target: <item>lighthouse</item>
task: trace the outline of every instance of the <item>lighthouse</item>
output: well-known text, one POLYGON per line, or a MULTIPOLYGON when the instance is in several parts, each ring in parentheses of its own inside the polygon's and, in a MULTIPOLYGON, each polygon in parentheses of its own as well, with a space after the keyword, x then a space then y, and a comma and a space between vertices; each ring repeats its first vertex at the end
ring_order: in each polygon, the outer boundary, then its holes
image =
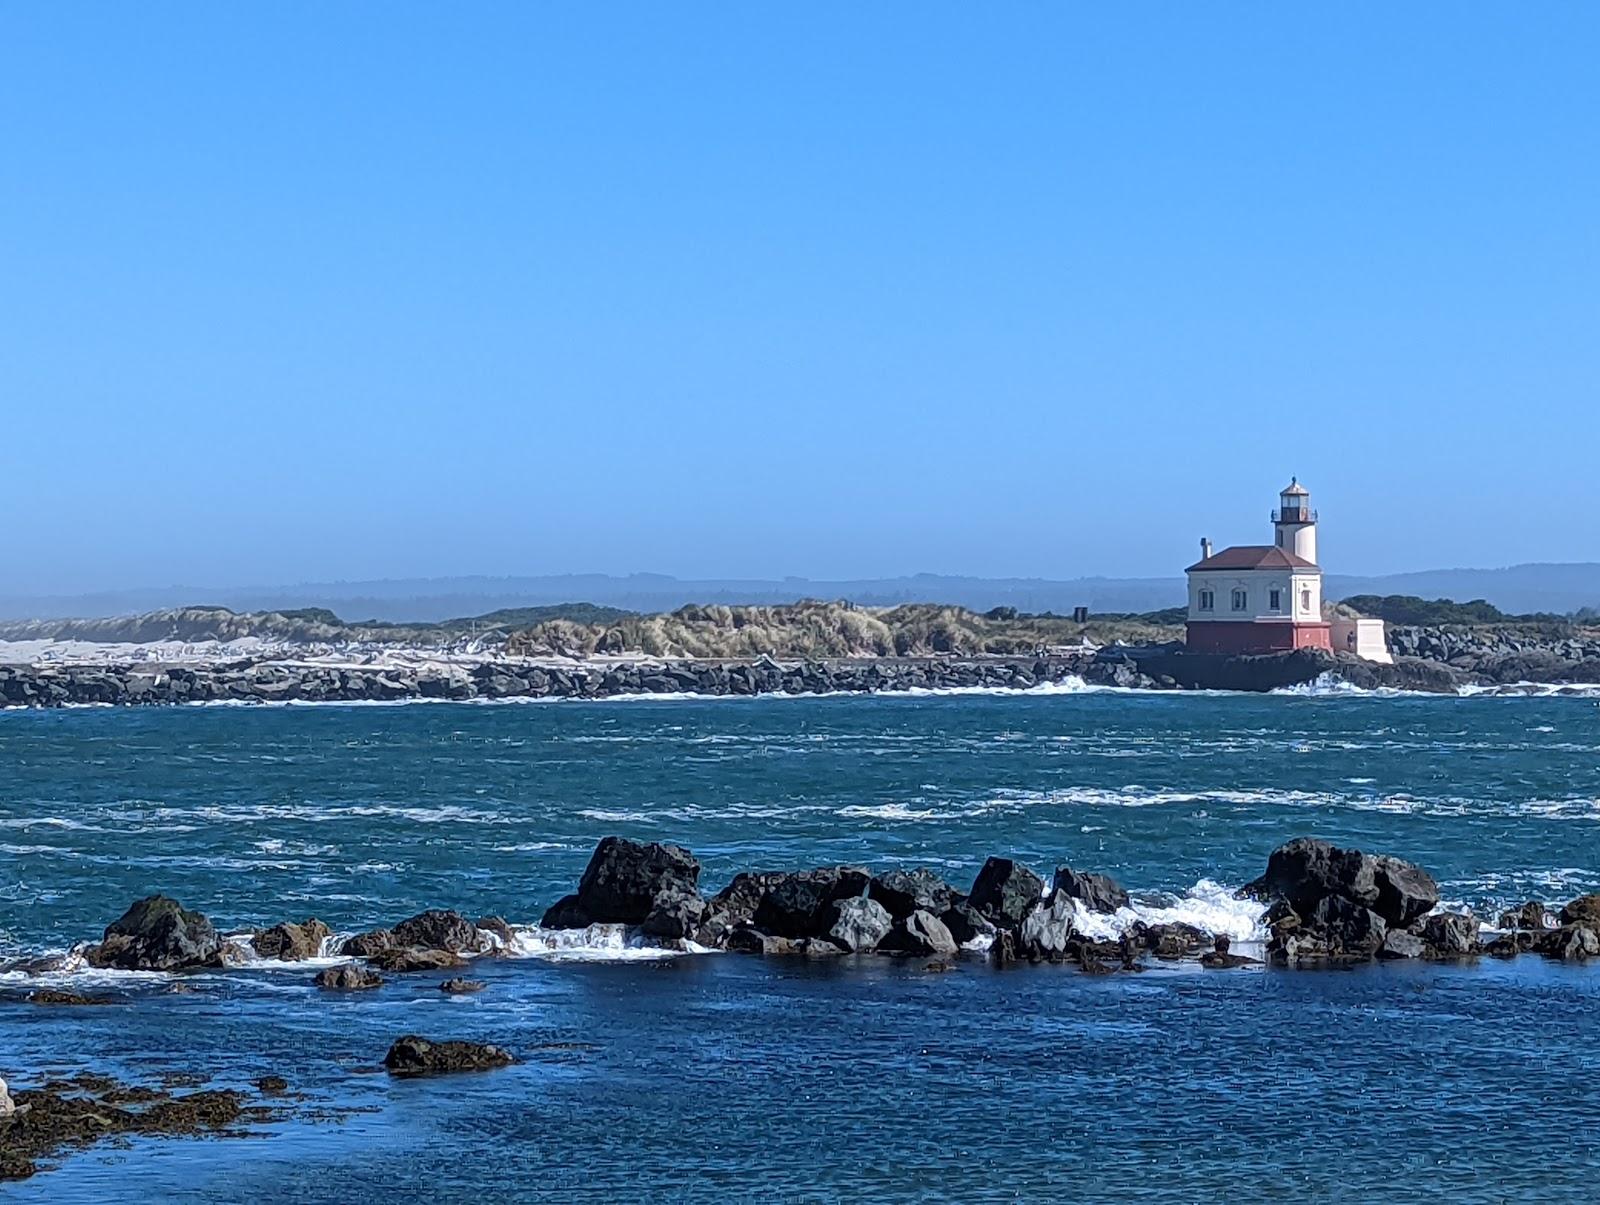
POLYGON ((1201 540, 1202 558, 1187 569, 1189 596, 1186 645, 1193 652, 1227 654, 1275 653, 1312 647, 1332 651, 1331 625, 1322 615, 1322 569, 1317 562, 1317 519, 1308 490, 1295 479, 1279 493, 1279 507, 1273 512, 1274 542, 1269 545, 1232 546, 1215 553, 1209 540, 1201 540))
POLYGON ((1313 564, 1317 563, 1316 512, 1310 508, 1310 492, 1294 478, 1280 493, 1280 506, 1273 514, 1276 547, 1313 564))

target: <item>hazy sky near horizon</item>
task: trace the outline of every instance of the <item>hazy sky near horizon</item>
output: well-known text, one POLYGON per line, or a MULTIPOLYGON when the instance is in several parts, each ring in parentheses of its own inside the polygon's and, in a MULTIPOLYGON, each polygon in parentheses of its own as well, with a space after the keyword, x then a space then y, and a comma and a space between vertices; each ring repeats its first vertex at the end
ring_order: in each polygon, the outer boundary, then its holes
POLYGON ((1277 489, 1298 473, 1321 508, 1323 564, 1348 573, 1600 558, 1594 466, 1600 412, 1600 8, 1579 4, 1123 5, 353 5, 10 5, 0 12, 0 541, 5 593, 462 574, 657 571, 681 576, 1162 575, 1192 560, 1198 538, 1264 543, 1277 489))

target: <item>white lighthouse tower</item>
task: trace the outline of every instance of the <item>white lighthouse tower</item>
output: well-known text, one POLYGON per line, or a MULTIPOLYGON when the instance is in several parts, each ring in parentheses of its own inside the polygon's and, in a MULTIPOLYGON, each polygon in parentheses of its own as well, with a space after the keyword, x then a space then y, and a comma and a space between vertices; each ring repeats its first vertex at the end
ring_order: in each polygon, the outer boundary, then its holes
POLYGON ((1295 479, 1280 493, 1280 507, 1273 515, 1277 548, 1313 564, 1317 564, 1317 513, 1310 508, 1310 492, 1295 479))

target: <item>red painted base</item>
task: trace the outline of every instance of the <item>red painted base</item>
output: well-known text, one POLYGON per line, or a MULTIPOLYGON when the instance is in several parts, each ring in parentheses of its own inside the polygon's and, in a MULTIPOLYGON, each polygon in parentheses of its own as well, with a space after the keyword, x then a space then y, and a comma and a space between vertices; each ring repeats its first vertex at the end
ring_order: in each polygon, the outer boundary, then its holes
POLYGON ((1330 625, 1326 623, 1312 623, 1207 621, 1189 623, 1187 627, 1186 646, 1190 652, 1231 655, 1284 652, 1305 648, 1318 648, 1331 651, 1330 625))

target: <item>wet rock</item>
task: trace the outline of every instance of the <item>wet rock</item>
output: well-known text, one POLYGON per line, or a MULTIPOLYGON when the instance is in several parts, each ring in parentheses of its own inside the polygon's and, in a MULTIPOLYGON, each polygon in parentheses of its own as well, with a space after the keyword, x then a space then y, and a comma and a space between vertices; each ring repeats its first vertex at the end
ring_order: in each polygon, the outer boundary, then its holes
POLYGON ((457 953, 479 951, 483 944, 476 926, 464 916, 455 911, 434 909, 426 911, 401 922, 393 927, 392 938, 394 945, 457 953))
POLYGON ((868 887, 869 876, 865 870, 852 867, 830 867, 781 875, 766 891, 752 919, 754 926, 769 934, 791 938, 826 936, 828 906, 838 900, 862 895, 868 887))
POLYGON ((781 872, 739 873, 730 883, 709 900, 700 925, 694 939, 701 945, 720 948, 734 929, 751 921, 769 889, 785 877, 781 872))
POLYGON ((375 989, 385 981, 376 972, 353 964, 346 964, 321 970, 313 979, 313 985, 326 990, 351 991, 375 989))
POLYGON ((1384 855, 1377 855, 1373 857, 1375 882, 1378 892, 1377 902, 1369 907, 1388 925, 1405 927, 1425 916, 1439 904, 1438 885, 1428 872, 1410 862, 1384 855))
POLYGON ((896 923, 876 948, 882 952, 915 955, 951 955, 958 952, 959 946, 943 923, 931 913, 918 909, 896 923))
POLYGON ((876 950, 893 928, 894 921, 887 908, 875 899, 857 896, 832 903, 826 938, 844 952, 865 953, 876 950))
POLYGON ((1517 908, 1503 912, 1499 918, 1498 927, 1503 930, 1512 930, 1540 931, 1548 928, 1547 913, 1544 903, 1537 901, 1528 901, 1517 908))
POLYGON ((30 993, 27 997, 28 1002, 40 1005, 63 1006, 96 1006, 117 1003, 113 997, 103 995, 89 996, 70 991, 55 989, 39 989, 30 993))
POLYGON ((1384 941, 1377 951, 1376 956, 1383 959, 1399 960, 1422 958, 1426 952, 1423 940, 1413 932, 1403 929, 1392 929, 1387 931, 1384 941))
POLYGON ((1428 947, 1430 955, 1437 958, 1455 958, 1473 956, 1481 951, 1480 926, 1477 918, 1469 914, 1435 913, 1427 917, 1423 925, 1422 938, 1428 947))
POLYGON ((288 1091, 288 1081, 282 1077, 274 1074, 260 1077, 253 1081, 255 1087, 264 1094, 271 1095, 280 1095, 288 1091))
POLYGON ((322 943, 332 934, 327 925, 314 917, 300 923, 284 923, 256 933, 251 940, 252 947, 259 957, 284 961, 302 961, 320 955, 322 943))
POLYGON ((996 931, 995 926, 976 908, 965 900, 953 905, 939 917, 958 944, 964 946, 979 938, 992 938, 996 931))
POLYGON ((572 929, 587 928, 591 922, 581 905, 578 896, 574 893, 561 898, 546 911, 540 921, 540 926, 549 929, 572 929))
POLYGON ((440 991, 450 994, 470 994, 483 991, 487 987, 484 982, 457 977, 444 980, 439 986, 440 991))
POLYGON ((797 952, 794 939, 768 934, 750 925, 741 925, 730 933, 725 941, 726 949, 733 952, 750 953, 768 956, 780 956, 791 955, 797 952))
POLYGON ((1375 912, 1340 896, 1330 896, 1320 900, 1308 919, 1309 927, 1327 942, 1332 952, 1349 956, 1371 956, 1382 946, 1388 928, 1382 917, 1375 912))
POLYGON ((1584 924, 1593 927, 1600 927, 1600 892, 1583 896, 1573 900, 1563 907, 1560 913, 1560 921, 1562 925, 1584 924))
POLYGON ((5 1118, 14 1115, 16 1108, 14 1101, 9 1092, 5 1080, 0 1078, 0 1118, 5 1118))
POLYGON ((993 966, 1003 967, 1015 964, 1018 958, 1016 933, 1008 929, 997 929, 987 953, 988 960, 993 966))
POLYGON ((1078 872, 1067 865, 1056 869, 1052 889, 1078 901, 1089 911, 1110 914, 1129 904, 1129 895, 1113 878, 1103 874, 1078 872))
POLYGON ((448 950, 407 947, 392 947, 380 951, 368 958, 369 965, 382 970, 398 973, 461 968, 466 965, 466 961, 458 955, 448 950))
POLYGON ((1536 935, 1528 931, 1519 931, 1496 937, 1484 947, 1484 952, 1491 956, 1501 958, 1511 958, 1532 950, 1536 935))
POLYGON ((341 955, 362 958, 370 958, 386 950, 393 948, 395 944, 392 933, 386 929, 377 929, 355 935, 345 940, 340 946, 338 951, 341 955))
POLYGON ((585 927, 590 923, 643 924, 658 898, 666 894, 696 895, 700 865, 690 852, 678 846, 658 843, 643 844, 614 836, 604 838, 597 846, 581 878, 575 900, 577 914, 586 919, 585 926, 564 925, 555 927, 585 927))
POLYGON ((1227 935, 1218 935, 1214 940, 1213 949, 1202 955, 1200 959, 1201 965, 1209 969, 1233 969, 1245 966, 1260 965, 1259 960, 1231 952, 1231 942, 1227 935))
POLYGON ((1190 956, 1202 950, 1211 939, 1210 935, 1195 926, 1179 922, 1150 925, 1139 922, 1129 927, 1125 937, 1129 944, 1136 948, 1141 946, 1162 961, 1176 961, 1190 956))
POLYGON ((490 934, 497 939, 502 949, 509 949, 515 945, 515 934, 506 920, 498 916, 480 917, 475 923, 477 928, 480 932, 490 934))
POLYGON ((658 895, 641 926, 642 933, 664 939, 691 939, 698 933, 707 908, 706 901, 696 893, 670 889, 658 895))
POLYGON ((1029 869, 1010 859, 990 857, 985 862, 976 879, 968 902, 999 929, 1019 930, 1024 919, 1041 901, 1044 885, 1042 878, 1029 869))
POLYGON ((417 1035, 405 1035, 394 1042, 382 1062, 391 1075, 413 1076, 484 1070, 509 1066, 517 1061, 509 1052, 499 1046, 460 1040, 433 1041, 417 1035))
POLYGON ((793 943, 795 953, 808 958, 831 958, 844 956, 846 951, 835 943, 825 938, 804 938, 793 943))
POLYGON ((1544 956, 1566 962, 1579 962, 1600 956, 1600 932, 1586 925, 1576 924, 1567 924, 1558 929, 1552 930, 1538 937, 1534 949, 1544 956))
POLYGON ((938 916, 949 908, 957 896, 955 889, 934 872, 924 867, 907 871, 900 868, 872 877, 868 889, 869 896, 883 906, 892 919, 902 920, 918 909, 938 916))
POLYGON ((1068 955, 1074 932, 1075 911, 1072 899, 1062 892, 1053 892, 1047 901, 1039 901, 1023 920, 1019 935, 1020 953, 1031 960, 1064 961, 1068 955))
POLYGON ((123 916, 106 928, 102 942, 85 950, 84 959, 93 967, 138 970, 171 971, 221 966, 223 943, 209 920, 198 912, 185 909, 177 901, 155 894, 132 905, 123 916))

